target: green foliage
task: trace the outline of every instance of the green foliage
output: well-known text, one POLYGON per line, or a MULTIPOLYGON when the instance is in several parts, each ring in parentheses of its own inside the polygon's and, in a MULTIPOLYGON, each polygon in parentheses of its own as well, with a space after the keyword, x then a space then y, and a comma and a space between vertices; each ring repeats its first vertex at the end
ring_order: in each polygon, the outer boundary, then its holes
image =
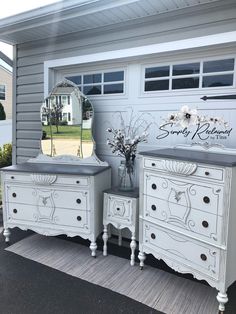
POLYGON ((6 116, 4 108, 1 102, 0 105, 0 120, 6 120, 6 116))
POLYGON ((12 165, 12 145, 10 144, 4 144, 2 148, 0 146, 0 168, 12 165))

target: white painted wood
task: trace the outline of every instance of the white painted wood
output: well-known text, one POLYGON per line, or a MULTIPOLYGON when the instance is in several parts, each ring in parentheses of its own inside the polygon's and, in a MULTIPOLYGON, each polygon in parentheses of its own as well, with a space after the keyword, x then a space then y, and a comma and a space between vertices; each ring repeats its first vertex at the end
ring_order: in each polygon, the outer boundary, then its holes
MULTIPOLYGON (((171 160, 144 156, 140 163, 140 188, 139 249, 140 268, 144 266, 145 253, 153 254, 158 259, 162 259, 173 269, 182 273, 190 273, 198 279, 205 280, 212 286, 219 290, 217 298, 219 305, 219 310, 223 312, 228 298, 226 292, 228 287, 236 280, 235 261, 236 256, 235 249, 235 225, 236 221, 235 206, 236 198, 235 194, 236 174, 236 167, 222 167, 205 164, 196 164, 195 172, 186 174, 184 166, 192 165, 192 163, 183 163, 179 168, 177 164, 183 162, 177 159, 171 160), (208 169, 211 175, 204 175, 202 170, 196 175, 199 168, 208 169), (202 202, 204 196, 208 195, 209 199, 202 202), (194 192, 190 193, 193 187, 194 192), (208 194, 211 188, 212 193, 208 194)), ((219 153, 220 147, 207 150, 206 154, 219 153)), ((235 154, 236 150, 221 148, 221 152, 235 154)), ((184 150, 189 149, 185 144, 184 150)))
POLYGON ((107 245, 108 237, 107 226, 111 225, 118 229, 118 245, 122 245, 122 229, 126 228, 131 231, 131 241, 130 246, 131 252, 130 265, 133 266, 134 264, 135 256, 134 254, 136 246, 136 241, 135 234, 137 233, 138 221, 138 198, 133 197, 125 195, 120 192, 118 196, 118 194, 113 194, 111 190, 111 192, 104 192, 103 215, 103 224, 104 228, 103 239, 104 243, 103 250, 103 255, 107 257, 107 245))
MULTIPOLYGON (((102 231, 102 193, 104 189, 110 188, 110 168, 94 176, 63 175, 56 173, 52 174, 23 172, 14 172, 2 171, 4 231, 4 236, 8 242, 10 237, 9 228, 18 227, 24 230, 30 229, 40 234, 53 236, 54 235, 65 234, 71 237, 80 236, 91 241, 90 247, 92 256, 96 256, 96 238, 102 231)), ((66 164, 61 166, 66 168, 66 164)))

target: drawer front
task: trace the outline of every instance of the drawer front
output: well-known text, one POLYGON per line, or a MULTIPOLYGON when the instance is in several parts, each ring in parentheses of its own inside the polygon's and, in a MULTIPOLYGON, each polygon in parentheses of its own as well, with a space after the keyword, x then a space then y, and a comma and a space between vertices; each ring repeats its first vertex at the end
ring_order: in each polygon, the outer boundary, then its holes
POLYGON ((24 204, 30 204, 39 206, 48 207, 54 206, 60 208, 68 208, 86 210, 90 210, 89 205, 89 195, 88 191, 74 191, 45 188, 34 188, 21 186, 5 185, 6 195, 6 201, 9 202, 24 204))
POLYGON ((129 198, 121 197, 114 195, 109 194, 105 194, 104 218, 104 222, 109 222, 116 223, 120 225, 131 225, 134 220, 135 216, 135 212, 132 209, 132 203, 134 200, 133 201, 129 198))
POLYGON ((57 225, 61 228, 66 227, 73 227, 84 230, 82 232, 90 232, 90 212, 80 210, 62 209, 58 209, 54 207, 32 206, 34 205, 7 203, 7 221, 10 223, 22 224, 26 223, 28 225, 36 226, 43 227, 44 225, 48 228, 49 223, 54 229, 57 225))
POLYGON ((218 214, 222 215, 223 193, 223 188, 216 185, 210 184, 195 184, 190 182, 186 182, 166 177, 161 177, 149 172, 144 172, 144 194, 168 201, 168 203, 172 203, 178 205, 186 206, 208 212, 214 214, 218 214))
POLYGON ((222 168, 216 168, 211 166, 205 165, 200 165, 193 163, 181 161, 166 159, 144 158, 144 167, 148 170, 152 169, 155 170, 159 171, 163 171, 170 174, 189 176, 195 178, 201 178, 219 181, 219 182, 223 182, 224 180, 224 169, 222 168))
POLYGON ((177 261, 181 263, 191 267, 217 280, 219 277, 220 249, 214 247, 210 245, 204 244, 190 239, 184 236, 180 236, 179 234, 172 232, 166 230, 144 221, 143 224, 143 244, 148 247, 162 257, 163 255, 163 261, 165 256, 177 262, 177 261))
POLYGON ((22 173, 6 172, 8 173, 4 173, 5 179, 5 181, 18 182, 22 183, 22 182, 39 185, 64 185, 73 186, 77 187, 82 186, 89 186, 90 182, 90 178, 89 177, 79 176, 69 176, 50 174, 38 174, 22 173))
POLYGON ((144 195, 144 217, 154 222, 185 233, 193 236, 197 236, 214 244, 218 243, 223 245, 222 240, 222 217, 195 209, 191 208, 190 204, 187 202, 185 206, 169 202, 166 200, 164 200, 144 195))

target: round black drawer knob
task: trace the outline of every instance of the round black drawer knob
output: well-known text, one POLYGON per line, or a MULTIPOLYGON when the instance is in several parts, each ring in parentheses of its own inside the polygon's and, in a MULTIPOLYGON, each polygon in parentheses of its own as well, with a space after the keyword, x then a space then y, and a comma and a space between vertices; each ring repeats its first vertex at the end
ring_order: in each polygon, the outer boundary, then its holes
POLYGON ((78 184, 81 182, 78 180, 75 182, 78 184))
POLYGON ((208 228, 209 224, 208 222, 204 220, 203 222, 202 220, 202 225, 204 228, 208 228))
POLYGON ((81 204, 81 199, 77 199, 76 202, 79 204, 81 204))
POLYGON ((11 176, 11 179, 14 179, 14 176, 11 176))
POLYGON ((154 205, 152 205, 151 208, 153 211, 156 211, 156 206, 154 205))
POLYGON ((207 256, 205 254, 201 254, 200 256, 203 261, 206 261, 207 260, 207 256))
POLYGON ((209 171, 205 171, 205 175, 208 176, 210 175, 209 171))
POLYGON ((156 184, 152 184, 152 189, 156 190, 157 187, 156 184))
POLYGON ((210 203, 210 198, 208 196, 204 196, 203 201, 205 201, 203 202, 207 204, 210 203))
POLYGON ((154 239, 156 238, 156 235, 153 233, 151 233, 151 238, 154 239))
POLYGON ((77 220, 80 221, 82 220, 81 216, 77 216, 77 220))
POLYGON ((120 212, 120 208, 116 208, 118 212, 119 210, 120 212))
POLYGON ((13 213, 16 214, 17 213, 17 209, 13 209, 13 213))
POLYGON ((12 193, 12 197, 16 198, 14 197, 16 197, 16 193, 12 193))
POLYGON ((152 163, 152 166, 155 167, 157 165, 154 163, 152 163))

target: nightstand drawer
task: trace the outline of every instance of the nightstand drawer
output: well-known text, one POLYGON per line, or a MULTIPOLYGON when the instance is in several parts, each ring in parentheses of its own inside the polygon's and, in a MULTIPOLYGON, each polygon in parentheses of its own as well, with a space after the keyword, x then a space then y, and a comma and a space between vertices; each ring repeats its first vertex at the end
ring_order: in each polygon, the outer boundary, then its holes
POLYGON ((181 180, 175 180, 175 178, 171 178, 157 175, 153 173, 145 171, 144 174, 144 194, 166 200, 170 203, 177 204, 175 205, 189 206, 192 208, 198 209, 217 215, 222 215, 223 193, 223 187, 211 184, 196 184, 192 182, 181 180))
POLYGON ((186 207, 181 205, 172 203, 167 200, 164 200, 145 195, 144 196, 144 211, 143 215, 144 219, 150 220, 154 223, 157 223, 163 226, 186 234, 191 236, 200 238, 213 244, 226 244, 222 242, 222 217, 206 212, 201 211, 197 209, 191 208, 190 203, 186 203, 186 207))
POLYGON ((151 170, 161 171, 171 175, 184 176, 194 178, 203 178, 207 180, 214 180, 224 182, 224 169, 220 168, 212 167, 208 165, 198 164, 182 161, 177 161, 170 159, 162 159, 148 158, 144 158, 144 168, 148 170, 153 169, 151 170))
MULTIPOLYGON (((165 257, 172 260, 175 263, 181 263, 184 265, 193 267, 197 270, 217 280, 218 280, 219 276, 220 254, 221 250, 213 246, 199 242, 197 241, 162 228, 150 223, 143 221, 143 245, 148 248, 150 248, 153 252, 157 252, 158 258, 162 258, 165 262, 165 257)), ((145 250, 146 252, 149 250, 145 250)))

